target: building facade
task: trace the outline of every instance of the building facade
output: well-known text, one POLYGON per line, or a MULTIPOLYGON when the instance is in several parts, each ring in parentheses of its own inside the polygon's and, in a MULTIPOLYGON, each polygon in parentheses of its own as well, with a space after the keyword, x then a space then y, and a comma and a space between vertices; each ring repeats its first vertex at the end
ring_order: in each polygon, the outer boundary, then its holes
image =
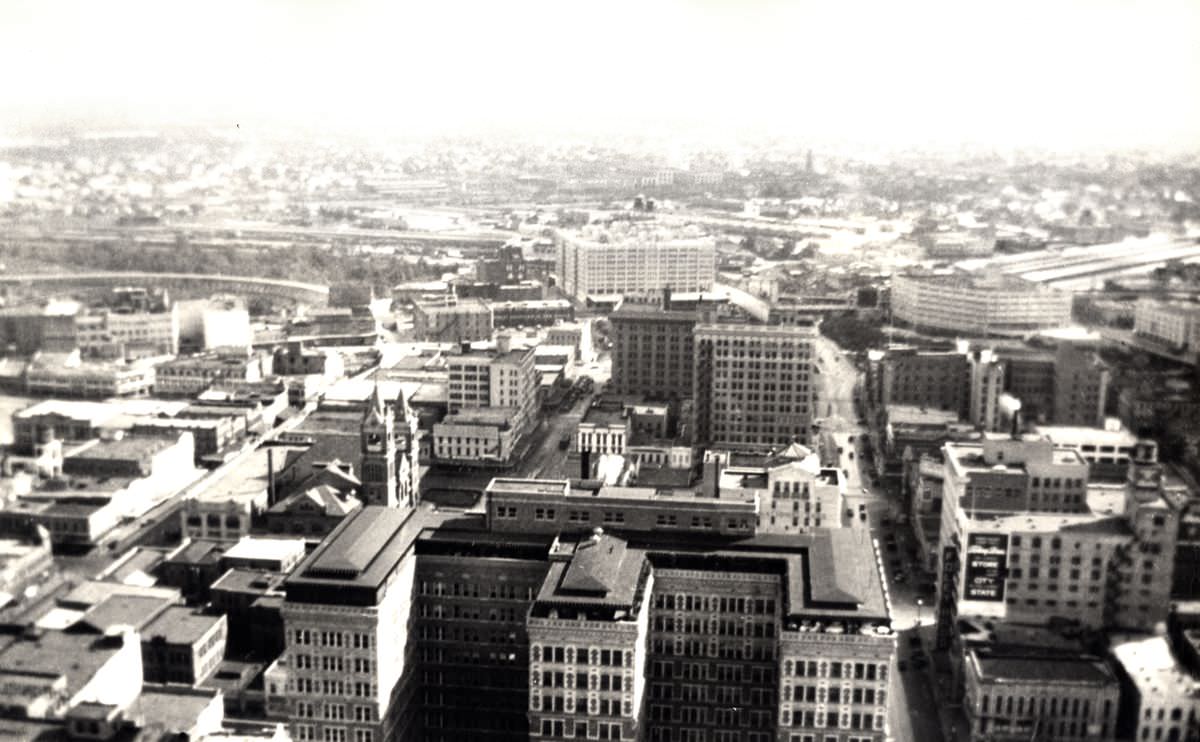
POLYGON ((693 374, 693 397, 695 405, 695 431, 697 442, 729 449, 766 450, 784 447, 793 442, 807 443, 813 434, 812 423, 818 416, 818 381, 814 361, 814 346, 817 336, 817 326, 777 326, 702 324, 696 326, 693 374))
POLYGON ((662 310, 640 305, 625 305, 610 315, 612 342, 612 377, 608 388, 615 394, 643 396, 650 399, 668 400, 691 396, 693 387, 694 345, 693 334, 700 316, 695 312, 662 310))
POLYGON ((895 319, 913 326, 947 332, 961 332, 982 335, 1021 335, 1038 330, 1065 326, 1071 323, 1072 298, 1070 293, 1057 291, 1011 276, 985 276, 957 273, 944 275, 899 275, 894 277, 891 284, 892 313, 895 319))
POLYGON ((716 245, 714 239, 695 230, 680 232, 665 229, 661 225, 625 223, 606 227, 587 227, 580 230, 560 230, 556 237, 559 252, 557 271, 563 290, 582 302, 590 296, 622 295, 628 297, 656 297, 666 288, 681 291, 709 291, 716 279, 716 245))

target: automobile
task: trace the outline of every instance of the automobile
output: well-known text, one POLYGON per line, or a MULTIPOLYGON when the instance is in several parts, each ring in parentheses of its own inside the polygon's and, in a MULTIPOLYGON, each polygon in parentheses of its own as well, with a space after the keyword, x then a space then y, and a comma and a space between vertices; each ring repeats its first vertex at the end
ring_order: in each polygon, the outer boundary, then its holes
POLYGON ((565 435, 560 438, 558 445, 559 450, 565 450, 569 447, 570 443, 570 435, 565 435))
POLYGON ((853 519, 854 515, 854 512, 852 508, 847 508, 846 511, 846 518, 853 519))
POLYGON ((848 455, 849 460, 853 460, 854 458, 854 453, 852 450, 848 455))
POLYGON ((870 490, 866 487, 862 487, 861 489, 863 494, 870 494, 870 490))
POLYGON ((868 521, 868 513, 864 511, 865 512, 860 512, 859 517, 860 515, 860 519, 863 523, 868 521))
POLYGON ((903 584, 906 580, 906 576, 901 572, 897 571, 893 573, 893 582, 897 584, 903 584))

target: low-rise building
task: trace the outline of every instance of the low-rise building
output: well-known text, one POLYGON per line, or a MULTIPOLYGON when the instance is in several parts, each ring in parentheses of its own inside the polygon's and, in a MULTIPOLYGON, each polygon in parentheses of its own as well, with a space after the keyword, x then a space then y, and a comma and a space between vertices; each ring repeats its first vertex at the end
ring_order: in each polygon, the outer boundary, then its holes
POLYGON ((1120 684, 1115 674, 1101 658, 1084 655, 1071 655, 1060 652, 979 647, 967 649, 964 661, 964 694, 963 709, 967 715, 972 740, 985 741, 1047 739, 1086 742, 1117 739, 1117 721, 1120 702, 1120 684))
POLYGON ((224 654, 227 631, 227 620, 224 615, 204 614, 184 606, 170 606, 143 628, 141 634, 143 670, 145 681, 155 683, 180 683, 197 686, 215 671, 224 654))
POLYGON ((219 381, 259 382, 272 373, 271 361, 273 356, 265 351, 252 352, 247 348, 225 352, 211 352, 204 355, 183 358, 159 364, 155 370, 154 392, 166 396, 180 396, 195 397, 219 381))
POLYGON ((1135 740, 1166 740, 1179 742, 1200 738, 1200 680, 1183 667, 1173 652, 1167 637, 1162 635, 1118 635, 1110 638, 1111 651, 1119 666, 1126 702, 1121 721, 1121 738, 1135 740))
POLYGON ((492 307, 480 299, 460 299, 441 302, 416 302, 413 307, 413 332, 416 339, 429 341, 458 343, 490 340, 495 326, 492 307))
POLYGON ((1137 335, 1176 353, 1195 353, 1200 350, 1200 304, 1164 301, 1144 296, 1137 301, 1134 319, 1134 333, 1137 335))
POLYGON ((561 322, 547 328, 545 342, 550 345, 568 346, 574 348, 575 360, 584 364, 592 363, 596 356, 593 340, 591 320, 585 319, 572 322, 561 322))
POLYGON ((534 300, 493 302, 490 306, 495 327, 500 328, 537 327, 552 325, 561 322, 572 322, 575 317, 573 305, 569 301, 556 299, 546 300, 534 300))

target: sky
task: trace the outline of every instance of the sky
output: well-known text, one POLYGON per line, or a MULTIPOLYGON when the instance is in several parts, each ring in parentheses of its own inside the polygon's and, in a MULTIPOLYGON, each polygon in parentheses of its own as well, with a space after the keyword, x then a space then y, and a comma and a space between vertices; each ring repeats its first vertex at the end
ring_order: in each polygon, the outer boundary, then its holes
POLYGON ((1195 147, 1200 139, 1200 0, 789 0, 235 0, 5 0, 0 3, 0 132, 26 132, 64 122, 149 128, 171 124, 270 128, 289 125, 370 133, 485 133, 490 130, 621 132, 767 132, 801 139, 855 139, 884 146, 959 140, 996 146, 1195 147))

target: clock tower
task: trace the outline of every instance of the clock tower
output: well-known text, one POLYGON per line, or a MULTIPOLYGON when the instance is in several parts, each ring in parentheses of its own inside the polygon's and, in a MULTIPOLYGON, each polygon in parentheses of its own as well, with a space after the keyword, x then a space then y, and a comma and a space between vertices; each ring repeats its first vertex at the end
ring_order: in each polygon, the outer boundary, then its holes
POLYGON ((382 399, 377 383, 368 402, 360 427, 362 454, 362 498, 365 505, 398 506, 397 489, 397 445, 392 414, 382 399))

